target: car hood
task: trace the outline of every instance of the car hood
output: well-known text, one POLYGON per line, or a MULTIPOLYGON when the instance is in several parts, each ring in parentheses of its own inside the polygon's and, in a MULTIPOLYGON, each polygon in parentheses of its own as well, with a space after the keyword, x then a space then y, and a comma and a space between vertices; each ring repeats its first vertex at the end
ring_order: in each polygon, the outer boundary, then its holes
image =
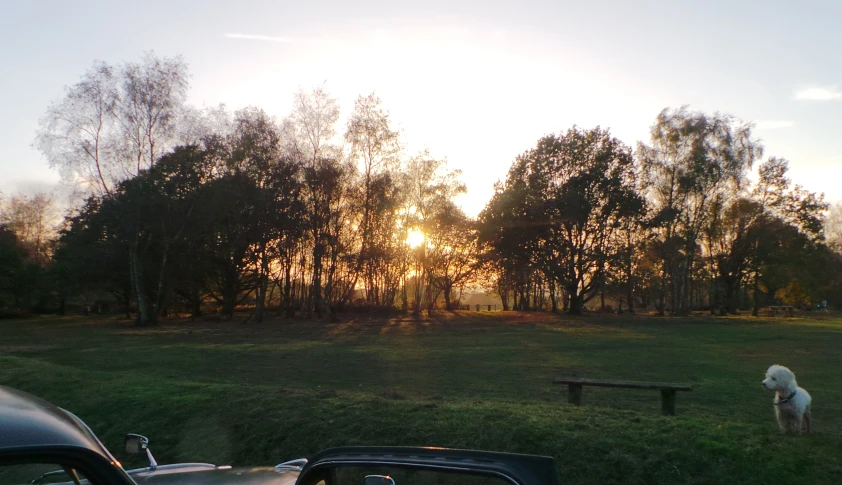
POLYGON ((134 471, 129 473, 133 480, 139 485, 282 485, 294 485, 299 473, 295 471, 278 471, 271 467, 224 467, 188 466, 165 469, 134 471))

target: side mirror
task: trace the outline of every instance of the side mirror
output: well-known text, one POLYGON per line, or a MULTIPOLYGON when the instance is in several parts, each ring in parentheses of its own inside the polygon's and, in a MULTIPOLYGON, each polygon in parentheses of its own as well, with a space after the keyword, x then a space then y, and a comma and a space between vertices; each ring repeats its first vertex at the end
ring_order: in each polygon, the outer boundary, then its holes
POLYGON ((144 436, 137 434, 126 434, 124 441, 124 447, 126 452, 132 454, 140 454, 145 452, 148 450, 149 440, 144 436))
POLYGON ((378 475, 369 475, 365 477, 364 485, 395 485, 395 481, 390 476, 378 475))

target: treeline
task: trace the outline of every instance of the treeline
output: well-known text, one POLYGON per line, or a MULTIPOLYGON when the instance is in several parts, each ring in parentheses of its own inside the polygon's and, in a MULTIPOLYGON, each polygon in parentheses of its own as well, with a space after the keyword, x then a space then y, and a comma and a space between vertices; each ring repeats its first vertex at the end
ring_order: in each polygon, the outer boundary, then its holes
POLYGON ((138 324, 150 324, 170 310, 189 311, 197 317, 208 307, 230 317, 242 303, 254 306, 254 319, 262 321, 269 306, 278 312, 324 315, 348 307, 376 309, 398 306, 418 313, 441 300, 451 307, 473 269, 474 224, 452 200, 466 190, 455 171, 448 171, 444 160, 435 159, 426 153, 405 157, 399 136, 376 95, 359 96, 342 134, 338 134, 339 104, 321 88, 295 94, 292 112, 279 122, 256 107, 230 113, 223 107, 198 111, 184 104, 186 68, 179 59, 160 59, 150 54, 141 63, 115 67, 97 63, 45 116, 36 142, 56 169, 88 195, 83 205, 67 218, 49 262, 59 308, 69 297, 107 292, 128 314, 136 311, 138 324))
POLYGON ((57 242, 56 223, 59 216, 52 199, 44 193, 31 197, 18 195, 5 200, 0 193, 0 316, 15 316, 31 311, 48 311, 57 309, 57 302, 54 291, 56 283, 52 269, 51 258, 57 242))
POLYGON ((633 149, 599 128, 546 136, 516 161, 476 221, 464 214, 453 199, 466 191, 458 172, 426 153, 407 157, 398 133, 376 95, 359 96, 344 128, 339 126, 339 103, 322 88, 295 93, 291 112, 279 121, 254 106, 231 113, 224 107, 197 109, 185 104, 189 76, 183 60, 148 55, 138 62, 114 66, 97 62, 42 118, 35 144, 83 200, 55 230, 50 226, 54 205, 45 196, 11 198, 0 209, 0 311, 65 311, 68 302, 101 305, 106 299, 144 326, 171 312, 218 312, 228 317, 245 304, 257 322, 272 314, 323 315, 353 309, 399 309, 417 313, 437 307, 457 308, 463 290, 483 288, 500 295, 505 309, 549 309, 580 313, 586 306, 683 314, 698 308, 725 313, 773 303, 808 304, 842 294, 840 254, 825 243, 823 224, 828 205, 818 196, 790 183, 785 159, 762 159, 762 148, 747 126, 726 115, 664 110, 653 125, 651 142, 633 149), (759 164, 759 179, 750 182, 748 172, 759 164))
POLYGON ((607 299, 628 310, 653 307, 658 313, 684 315, 699 308, 722 314, 749 308, 756 315, 760 306, 780 302, 804 307, 826 299, 839 306, 842 293, 842 258, 824 242, 823 222, 828 206, 821 197, 789 181, 787 160, 771 157, 762 162, 763 148, 751 134, 751 126, 724 115, 709 115, 683 109, 663 111, 652 126, 650 144, 639 143, 636 152, 603 129, 571 129, 567 133, 543 137, 535 148, 518 157, 479 219, 479 238, 483 260, 494 268, 497 289, 505 305, 521 309, 549 307, 579 313, 585 304, 598 297, 600 307, 605 308, 607 299), (758 179, 750 182, 746 174, 758 163, 758 179))

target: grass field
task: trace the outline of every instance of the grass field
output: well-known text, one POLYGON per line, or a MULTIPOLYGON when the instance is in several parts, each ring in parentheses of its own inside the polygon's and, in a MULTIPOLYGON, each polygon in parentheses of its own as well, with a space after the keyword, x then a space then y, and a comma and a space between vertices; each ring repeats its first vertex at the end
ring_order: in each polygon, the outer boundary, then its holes
POLYGON ((842 319, 667 318, 593 315, 574 319, 541 314, 464 312, 420 320, 351 318, 335 323, 279 320, 260 323, 166 321, 154 329, 138 329, 126 321, 72 317, 0 321, 0 383, 39 395, 78 414, 123 461, 135 466, 143 463, 120 452, 123 433, 136 432, 149 436, 158 462, 207 461, 222 464, 270 464, 309 455, 328 446, 369 444, 439 446, 554 455, 563 483, 842 483, 842 319), (814 435, 784 438, 777 433, 771 401, 773 396, 759 386, 767 366, 774 363, 790 366, 813 396, 814 435), (566 387, 551 385, 552 377, 564 375, 594 378, 690 382, 695 390, 678 394, 677 417, 661 417, 658 391, 585 388, 582 408, 566 404, 566 387))

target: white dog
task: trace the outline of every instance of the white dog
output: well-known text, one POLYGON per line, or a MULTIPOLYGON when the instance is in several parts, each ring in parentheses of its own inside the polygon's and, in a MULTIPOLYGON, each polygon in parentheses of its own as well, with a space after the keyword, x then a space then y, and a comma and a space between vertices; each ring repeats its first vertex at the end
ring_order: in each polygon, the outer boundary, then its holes
POLYGON ((802 431, 811 432, 811 416, 810 411, 811 397, 807 391, 798 386, 793 372, 784 366, 773 365, 766 371, 766 377, 761 383, 766 389, 777 392, 773 401, 777 422, 782 433, 800 434, 802 431))

